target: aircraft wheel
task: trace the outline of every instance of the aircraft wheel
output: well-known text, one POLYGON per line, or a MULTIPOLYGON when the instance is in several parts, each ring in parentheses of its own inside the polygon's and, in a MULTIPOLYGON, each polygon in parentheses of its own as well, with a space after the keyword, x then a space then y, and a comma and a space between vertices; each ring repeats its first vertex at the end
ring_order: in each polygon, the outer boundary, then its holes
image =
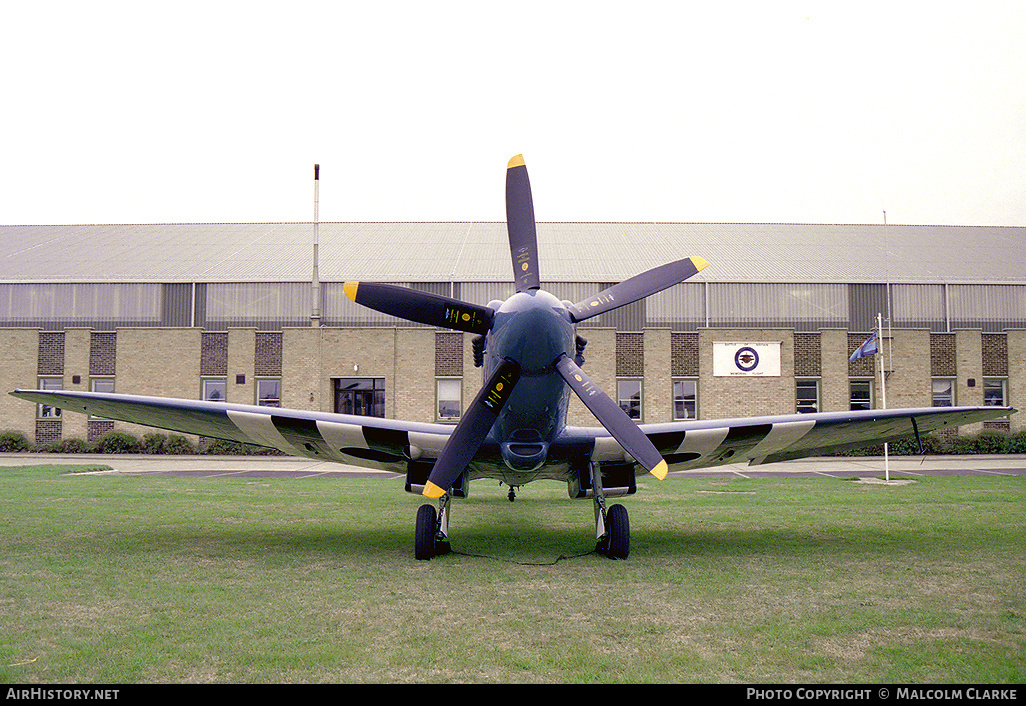
POLYGON ((609 536, 608 541, 607 556, 612 559, 626 559, 630 551, 629 530, 629 521, 627 509, 622 505, 616 504, 609 508, 606 519, 609 536))
POLYGON ((435 535, 437 515, 434 505, 425 504, 420 506, 417 513, 415 541, 415 558, 419 560, 429 560, 435 556, 435 535))

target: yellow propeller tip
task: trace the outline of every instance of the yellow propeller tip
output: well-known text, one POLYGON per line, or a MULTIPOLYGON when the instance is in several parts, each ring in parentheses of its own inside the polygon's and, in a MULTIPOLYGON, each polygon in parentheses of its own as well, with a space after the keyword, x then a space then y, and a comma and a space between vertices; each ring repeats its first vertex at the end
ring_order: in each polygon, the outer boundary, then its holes
POLYGON ((660 480, 664 480, 668 472, 668 466, 665 460, 661 460, 659 464, 650 471, 650 473, 660 480))
POLYGON ((359 285, 359 281, 348 281, 344 283, 344 292, 347 297, 351 300, 355 302, 356 300, 357 290, 359 285))
POLYGON ((522 154, 517 154, 509 160, 507 167, 508 169, 513 168, 519 166, 524 166, 525 162, 522 154))
POLYGON ((695 256, 690 258, 693 264, 699 272, 700 271, 707 267, 709 264, 704 258, 695 256))
POLYGON ((428 480, 421 495, 431 499, 436 499, 440 498, 445 494, 445 490, 428 480))

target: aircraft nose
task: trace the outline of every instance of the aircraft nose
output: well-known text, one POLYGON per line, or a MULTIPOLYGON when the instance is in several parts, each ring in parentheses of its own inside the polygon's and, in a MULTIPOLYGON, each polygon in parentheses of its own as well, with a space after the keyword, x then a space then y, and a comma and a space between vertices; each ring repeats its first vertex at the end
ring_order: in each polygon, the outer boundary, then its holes
POLYGON ((504 462, 511 470, 524 472, 536 470, 542 466, 546 459, 549 446, 548 442, 539 440, 535 441, 524 441, 512 440, 500 443, 501 454, 504 462))
POLYGON ((519 337, 509 349, 509 353, 522 367, 526 374, 548 372, 552 371, 553 361, 566 351, 573 334, 572 325, 559 316, 559 312, 549 308, 537 308, 521 311, 514 326, 519 337))

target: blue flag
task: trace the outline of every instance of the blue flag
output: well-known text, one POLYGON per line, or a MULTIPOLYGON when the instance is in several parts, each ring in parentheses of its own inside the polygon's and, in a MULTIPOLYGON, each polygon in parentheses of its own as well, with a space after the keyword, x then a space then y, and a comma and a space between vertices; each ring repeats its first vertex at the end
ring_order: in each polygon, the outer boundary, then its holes
POLYGON ((849 358, 849 362, 854 362, 860 358, 873 355, 879 352, 879 344, 877 338, 877 333, 874 332, 868 339, 861 344, 849 358))

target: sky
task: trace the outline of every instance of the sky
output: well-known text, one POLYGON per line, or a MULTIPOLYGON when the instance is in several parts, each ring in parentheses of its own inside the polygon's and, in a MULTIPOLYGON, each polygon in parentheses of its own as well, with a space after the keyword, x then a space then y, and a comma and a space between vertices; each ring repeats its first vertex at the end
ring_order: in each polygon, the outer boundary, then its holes
POLYGON ((522 152, 528 165, 538 221, 642 221, 788 223, 884 223, 1025 226, 1026 214, 1026 3, 1015 1, 717 2, 406 2, 108 2, 20 3, 6 7, 0 58, 4 67, 0 125, 0 225, 38 224, 311 221, 314 217, 313 164, 320 163, 320 221, 504 221, 504 178, 508 158, 522 152))

